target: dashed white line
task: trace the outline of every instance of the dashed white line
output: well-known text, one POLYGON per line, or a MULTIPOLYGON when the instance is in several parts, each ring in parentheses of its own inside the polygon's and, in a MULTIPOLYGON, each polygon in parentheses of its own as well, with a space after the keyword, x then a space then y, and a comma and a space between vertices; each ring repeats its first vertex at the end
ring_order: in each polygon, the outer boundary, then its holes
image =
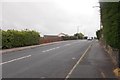
POLYGON ((74 57, 71 59, 75 60, 77 58, 74 57))
POLYGON ((64 46, 60 46, 56 47, 46 50, 42 51, 43 53, 48 52, 53 50, 58 49, 61 47, 63 47, 71 45, 72 44, 65 44, 64 46))
POLYGON ((56 47, 56 49, 57 49, 61 47, 56 47))
POLYGON ((72 44, 67 44, 63 46, 68 46, 72 44))
POLYGON ((41 77, 43 79, 46 77, 41 77))
POLYGON ((48 52, 57 48, 52 48, 47 50, 42 51, 44 54, 44 52, 48 52))
POLYGON ((0 63, 0 65, 2 65, 8 63, 19 60, 24 59, 30 57, 31 57, 31 55, 27 55, 29 56, 26 56, 15 59, 4 62, 0 63))
MULTIPOLYGON (((42 51, 43 53, 48 52, 53 50, 58 49, 62 47, 70 46, 72 44, 64 44, 66 45, 56 47, 46 50, 42 51)), ((75 41, 74 43, 76 43, 75 41)))

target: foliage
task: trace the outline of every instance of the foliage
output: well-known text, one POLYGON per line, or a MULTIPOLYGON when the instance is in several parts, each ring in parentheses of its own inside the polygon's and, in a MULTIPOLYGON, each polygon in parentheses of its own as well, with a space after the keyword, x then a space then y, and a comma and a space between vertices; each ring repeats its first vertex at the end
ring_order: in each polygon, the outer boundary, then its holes
POLYGON ((120 17, 120 12, 119 7, 120 9, 120 3, 118 2, 101 2, 100 5, 101 16, 101 20, 103 27, 103 33, 105 42, 112 47, 117 48, 119 48, 120 50, 120 19, 119 21, 120 17))
POLYGON ((101 37, 102 33, 102 29, 96 31, 96 34, 98 41, 101 37))
POLYGON ((3 48, 8 48, 19 47, 32 45, 39 44, 39 37, 40 39, 39 33, 35 31, 25 30, 20 31, 16 30, 8 30, 6 31, 2 30, 2 48, 5 49, 3 48))
POLYGON ((0 50, 2 47, 2 32, 0 28, 0 50))
POLYGON ((75 40, 78 39, 74 36, 62 36, 62 39, 65 40, 75 40))
POLYGON ((79 39, 83 39, 84 37, 85 36, 81 33, 77 33, 73 35, 79 39))
POLYGON ((88 36, 84 36, 84 39, 88 39, 88 36))
POLYGON ((65 35, 67 36, 62 36, 62 39, 65 40, 73 40, 80 39, 84 39, 84 35, 81 33, 78 33, 74 34, 74 36, 69 36, 65 35))

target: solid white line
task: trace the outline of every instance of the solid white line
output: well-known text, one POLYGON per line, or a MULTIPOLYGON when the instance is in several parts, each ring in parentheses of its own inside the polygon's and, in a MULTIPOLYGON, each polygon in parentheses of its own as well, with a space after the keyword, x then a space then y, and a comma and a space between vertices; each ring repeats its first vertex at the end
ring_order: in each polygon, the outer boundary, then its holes
POLYGON ((26 56, 15 59, 8 61, 1 63, 0 64, 1 65, 8 63, 19 60, 30 57, 32 55, 27 55, 29 56, 26 56))
POLYGON ((83 54, 77 62, 73 67, 65 78, 65 80, 67 80, 70 76, 74 70, 81 61, 90 48, 92 46, 90 45, 83 54))

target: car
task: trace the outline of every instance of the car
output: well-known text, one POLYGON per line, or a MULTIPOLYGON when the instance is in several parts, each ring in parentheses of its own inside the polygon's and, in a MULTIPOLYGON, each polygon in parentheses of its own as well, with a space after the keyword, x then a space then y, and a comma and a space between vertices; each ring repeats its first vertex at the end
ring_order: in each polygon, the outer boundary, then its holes
POLYGON ((92 38, 90 37, 88 37, 87 40, 92 40, 92 38))

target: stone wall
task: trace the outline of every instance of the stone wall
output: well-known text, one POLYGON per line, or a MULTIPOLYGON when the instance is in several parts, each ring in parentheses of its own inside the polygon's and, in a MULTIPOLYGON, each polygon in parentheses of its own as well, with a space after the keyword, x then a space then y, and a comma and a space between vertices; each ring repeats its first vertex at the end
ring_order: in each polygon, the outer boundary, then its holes
POLYGON ((119 52, 118 49, 115 49, 105 43, 104 40, 100 40, 100 43, 108 54, 109 54, 112 59, 112 60, 116 66, 118 66, 118 62, 119 54, 118 56, 119 52))

